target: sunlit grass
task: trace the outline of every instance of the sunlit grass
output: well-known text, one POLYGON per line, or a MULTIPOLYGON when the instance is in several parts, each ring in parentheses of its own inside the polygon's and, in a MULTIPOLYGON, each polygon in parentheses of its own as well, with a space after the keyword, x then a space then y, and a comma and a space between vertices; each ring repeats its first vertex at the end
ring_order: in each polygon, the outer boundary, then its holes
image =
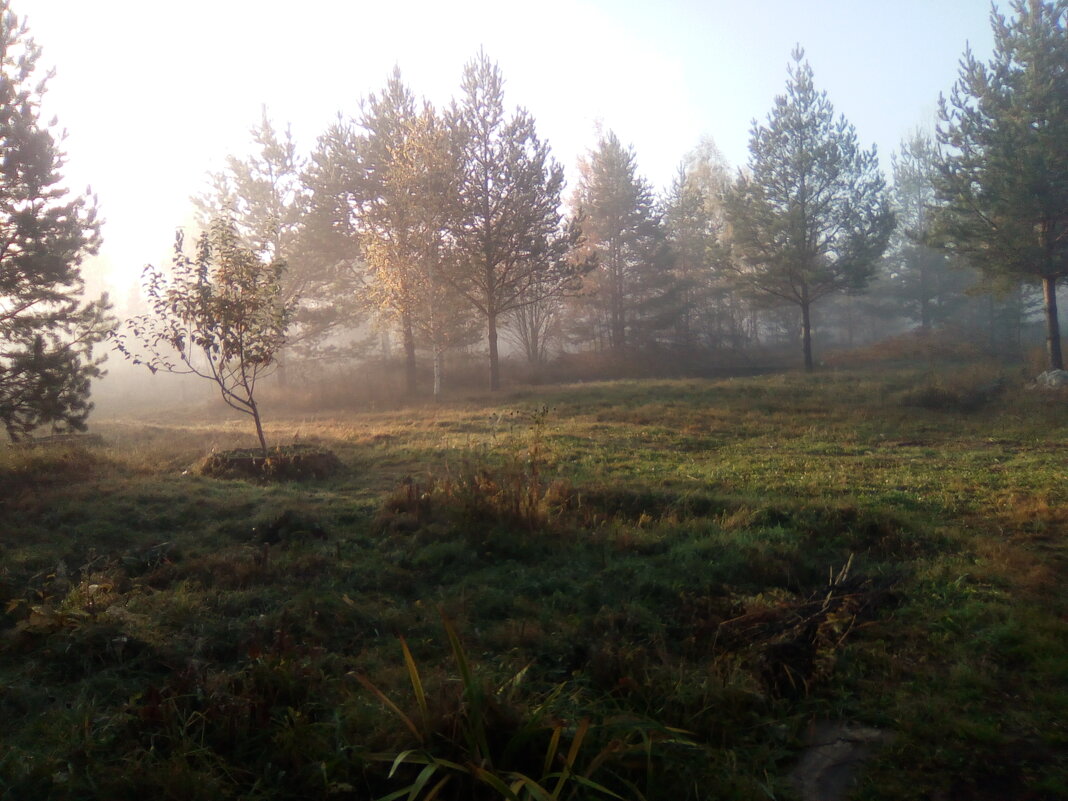
MULTIPOLYGON (((1064 525, 1068 524, 1068 429, 1061 400, 1010 386, 979 409, 934 409, 905 405, 905 394, 931 377, 906 369, 879 374, 856 371, 715 381, 629 381, 554 387, 376 412, 276 413, 268 425, 271 441, 316 443, 337 453, 345 467, 337 476, 305 482, 218 481, 188 472, 207 451, 250 445, 248 425, 199 408, 157 418, 96 420, 103 444, 0 449, 0 605, 0 712, 10 722, 0 768, 0 797, 91 797, 134 798, 152 792, 196 798, 376 797, 397 789, 371 755, 413 748, 397 718, 348 675, 356 669, 392 699, 412 690, 396 636, 403 635, 428 686, 449 692, 455 652, 442 633, 442 613, 452 622, 481 685, 498 686, 521 674, 498 712, 510 721, 536 708, 566 735, 584 717, 597 726, 620 717, 685 729, 696 746, 663 746, 646 768, 617 766, 618 789, 638 786, 650 799, 781 796, 809 719, 856 719, 895 732, 894 744, 870 766, 860 794, 872 798, 979 797, 984 778, 1014 798, 1068 783, 1063 722, 1068 716, 1064 525), (849 563, 856 582, 802 634, 799 622, 818 610, 831 578, 849 563), (995 768, 1005 751, 1024 761, 1016 773, 995 768), (795 665, 784 656, 790 648, 812 651, 795 665)), ((985 367, 952 380, 961 393, 991 376, 985 367)))

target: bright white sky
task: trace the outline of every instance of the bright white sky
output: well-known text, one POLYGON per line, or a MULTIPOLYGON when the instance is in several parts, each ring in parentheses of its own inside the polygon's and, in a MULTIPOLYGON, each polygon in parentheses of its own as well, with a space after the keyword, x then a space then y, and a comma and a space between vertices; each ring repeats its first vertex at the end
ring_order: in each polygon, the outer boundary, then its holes
POLYGON ((443 107, 457 93, 463 65, 482 47, 500 65, 506 80, 506 104, 527 106, 537 120, 539 132, 572 175, 576 159, 594 144, 598 122, 635 147, 641 172, 660 190, 668 185, 681 159, 704 137, 712 137, 733 167, 745 164, 751 121, 764 121, 776 94, 783 92, 792 48, 800 42, 814 70, 816 83, 855 127, 863 144, 877 143, 884 169, 903 138, 933 121, 939 93, 950 90, 966 43, 984 60, 991 50, 988 0, 536 0, 394 0, 385 3, 360 0, 182 0, 13 0, 16 14, 27 16, 34 37, 44 50, 43 63, 56 69, 45 104, 68 132, 66 176, 74 189, 91 183, 106 219, 104 248, 96 266, 114 281, 130 281, 146 262, 167 262, 175 228, 189 219, 189 197, 204 189, 208 170, 219 169, 226 154, 250 152, 249 128, 259 120, 262 104, 280 127, 289 122, 305 153, 336 115, 355 116, 360 98, 381 88, 395 64, 414 91, 443 107))

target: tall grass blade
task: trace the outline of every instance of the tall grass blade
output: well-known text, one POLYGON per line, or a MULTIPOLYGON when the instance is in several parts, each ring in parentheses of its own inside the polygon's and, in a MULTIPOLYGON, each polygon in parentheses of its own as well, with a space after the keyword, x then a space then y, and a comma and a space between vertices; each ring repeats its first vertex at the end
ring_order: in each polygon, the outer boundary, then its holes
POLYGON ((494 774, 476 765, 472 765, 472 773, 477 780, 492 788, 502 796, 510 801, 522 801, 519 797, 504 781, 494 774))
POLYGON ((358 673, 351 673, 363 687, 371 692, 403 722, 421 744, 424 742, 424 738, 420 730, 410 718, 390 699, 380 690, 366 677, 358 673))
MULTIPOLYGON (((624 801, 623 797, 612 791, 606 787, 584 776, 576 774, 573 778, 577 783, 590 788, 601 794, 624 801)), ((639 799, 645 799, 639 791, 638 792, 639 799)), ((636 792, 636 788, 631 788, 636 792)))
POLYGON ((470 696, 476 694, 476 688, 467 658, 454 626, 442 611, 443 625, 449 640, 450 646, 459 671, 465 692, 470 696))
POLYGON ((554 727, 546 753, 542 772, 543 776, 550 773, 558 751, 563 728, 561 724, 554 727))
POLYGON ((585 738, 590 726, 589 718, 583 718, 580 722, 575 735, 570 745, 564 766, 559 775, 552 795, 552 799, 558 799, 566 783, 573 773, 573 768, 585 738))
POLYGON ((421 791, 438 770, 439 764, 432 762, 425 766, 411 786, 410 792, 408 796, 408 801, 416 801, 421 791))
POLYGON ((418 669, 413 657, 403 635, 400 640, 407 669, 421 717, 422 729, 424 733, 429 732, 429 713, 427 699, 418 669))
POLYGON ((432 788, 424 798, 423 801, 433 801, 437 798, 441 791, 451 779, 451 775, 446 775, 440 779, 436 785, 432 788))
POLYGON ((474 680, 467 657, 454 626, 442 611, 442 620, 461 679, 464 690, 464 695, 469 707, 466 717, 465 734, 476 759, 486 762, 491 761, 491 754, 485 729, 483 714, 483 701, 481 687, 474 680))
POLYGON ((528 794, 533 797, 536 801, 554 801, 553 797, 548 792, 542 785, 530 777, 519 773, 511 773, 510 775, 517 777, 510 787, 517 795, 520 788, 525 788, 528 794))
POLYGON ((586 716, 580 722, 574 738, 572 741, 567 755, 565 764, 568 770, 573 770, 578 754, 581 750, 582 744, 590 728, 590 719, 586 716))
POLYGON ((414 749, 409 749, 404 751, 403 751, 395 757, 392 763, 388 778, 393 778, 393 777, 400 766, 408 761, 408 757, 414 753, 415 753, 414 749))

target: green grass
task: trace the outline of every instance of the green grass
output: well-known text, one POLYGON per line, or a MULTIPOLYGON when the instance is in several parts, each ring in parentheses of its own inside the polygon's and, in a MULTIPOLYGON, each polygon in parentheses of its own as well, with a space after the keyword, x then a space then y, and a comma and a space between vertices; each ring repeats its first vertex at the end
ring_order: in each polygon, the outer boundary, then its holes
POLYGON ((865 767, 855 798, 1057 798, 1068 794, 1068 654, 1065 526, 1068 522, 1068 429, 1061 397, 1009 388, 977 405, 970 387, 989 381, 990 369, 973 368, 947 380, 903 368, 713 381, 624 381, 516 391, 504 396, 380 412, 273 418, 270 439, 325 444, 346 467, 331 479, 273 484, 203 478, 186 472, 207 450, 248 444, 244 430, 197 409, 162 420, 93 422, 104 447, 0 450, 0 798, 330 798, 423 797, 444 779, 439 798, 532 797, 560 786, 560 798, 794 798, 787 777, 813 720, 857 721, 893 732, 894 742, 865 767), (917 389, 937 382, 968 402, 916 406, 917 389))

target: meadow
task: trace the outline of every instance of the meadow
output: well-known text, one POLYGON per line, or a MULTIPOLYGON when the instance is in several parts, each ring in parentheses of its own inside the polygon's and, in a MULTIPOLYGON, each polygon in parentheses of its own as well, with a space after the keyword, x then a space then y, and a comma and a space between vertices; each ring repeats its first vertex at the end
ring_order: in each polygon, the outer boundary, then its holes
POLYGON ((1028 390, 1020 373, 974 364, 949 371, 902 365, 715 380, 631 380, 530 388, 381 410, 265 411, 269 438, 328 447, 343 463, 336 475, 300 481, 255 481, 204 477, 191 468, 206 452, 251 444, 249 426, 202 407, 92 421, 102 440, 0 449, 0 799, 663 799, 797 799, 803 794, 790 777, 814 731, 829 723, 850 723, 882 733, 847 791, 855 799, 1036 799, 1068 797, 1068 418, 1062 393, 1028 390))

